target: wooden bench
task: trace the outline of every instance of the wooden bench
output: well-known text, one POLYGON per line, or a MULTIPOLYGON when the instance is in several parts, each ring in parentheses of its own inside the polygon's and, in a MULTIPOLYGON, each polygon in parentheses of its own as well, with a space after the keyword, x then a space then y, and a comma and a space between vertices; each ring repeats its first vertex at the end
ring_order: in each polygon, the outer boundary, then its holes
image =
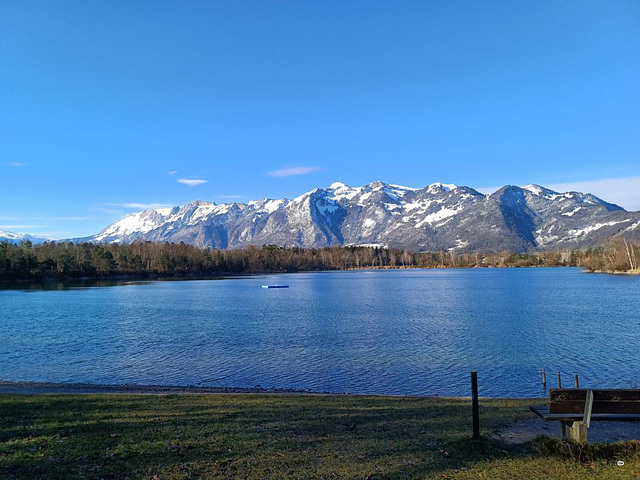
POLYGON ((598 390, 576 389, 550 389, 548 406, 533 406, 529 409, 547 421, 561 421, 562 438, 582 443, 587 442, 587 431, 592 421, 640 421, 640 389, 602 389, 598 390))

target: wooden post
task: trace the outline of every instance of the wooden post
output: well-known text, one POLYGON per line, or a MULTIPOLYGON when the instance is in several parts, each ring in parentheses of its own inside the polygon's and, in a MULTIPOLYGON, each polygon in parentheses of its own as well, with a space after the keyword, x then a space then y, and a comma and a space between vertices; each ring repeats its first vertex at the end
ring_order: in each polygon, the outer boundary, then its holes
POLYGON ((561 422, 562 434, 563 439, 568 440, 579 443, 587 443, 587 427, 584 422, 580 421, 564 421, 561 422))
POLYGON ((473 439, 479 439, 480 435, 479 430, 479 413, 478 392, 477 371, 471 371, 472 393, 472 404, 473 426, 473 439))
POLYGON ((579 389, 579 381, 578 374, 575 374, 575 388, 578 389, 579 389))
POLYGON ((545 368, 542 368, 542 374, 543 390, 546 390, 546 375, 545 368))
POLYGON ((558 389, 560 389, 562 388, 561 383, 561 375, 559 371, 557 373, 557 379, 558 389))

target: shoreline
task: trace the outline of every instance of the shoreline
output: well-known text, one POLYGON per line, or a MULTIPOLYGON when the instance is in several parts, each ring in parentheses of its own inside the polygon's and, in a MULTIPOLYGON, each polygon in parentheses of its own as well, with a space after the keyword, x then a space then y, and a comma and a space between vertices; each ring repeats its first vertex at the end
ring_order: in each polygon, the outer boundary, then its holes
MULTIPOLYGON (((359 394, 353 394, 346 392, 316 391, 281 388, 245 387, 206 387, 194 385, 162 385, 118 384, 74 383, 50 382, 9 381, 0 380, 0 395, 82 395, 105 394, 128 395, 167 395, 200 394, 209 395, 232 394, 271 395, 292 395, 346 397, 365 397, 411 399, 411 398, 422 399, 432 398, 436 399, 471 400, 471 396, 427 395, 359 394)), ((480 396, 479 399, 494 400, 526 400, 534 402, 544 401, 544 397, 488 397, 480 396)))
POLYGON ((631 276, 640 275, 640 270, 635 269, 637 270, 618 271, 614 270, 584 270, 585 273, 601 274, 614 275, 626 275, 631 276))
POLYGON ((318 392, 281 388, 245 387, 206 387, 194 385, 154 385, 132 384, 108 384, 86 383, 42 382, 18 381, 10 381, 0 380, 0 394, 23 394, 27 395, 50 394, 117 394, 150 395, 193 394, 269 394, 332 395, 349 395, 330 392, 318 392))
POLYGON ((633 273, 631 272, 618 272, 588 271, 582 267, 574 265, 484 265, 462 266, 406 266, 399 265, 395 266, 369 266, 338 268, 308 269, 256 271, 252 272, 225 272, 194 274, 161 274, 157 273, 141 274, 122 274, 74 277, 70 276, 36 278, 8 279, 0 279, 0 287, 5 286, 29 284, 42 284, 108 282, 118 282, 173 281, 218 280, 231 278, 267 275, 276 275, 298 273, 334 272, 345 271, 406 270, 469 270, 500 269, 579 268, 588 273, 633 273))

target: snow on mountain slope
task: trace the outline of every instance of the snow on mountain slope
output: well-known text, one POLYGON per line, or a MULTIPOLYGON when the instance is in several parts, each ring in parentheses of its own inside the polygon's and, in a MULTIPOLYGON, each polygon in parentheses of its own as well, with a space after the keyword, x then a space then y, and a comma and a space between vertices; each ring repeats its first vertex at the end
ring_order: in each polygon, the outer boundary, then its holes
POLYGON ((640 212, 628 212, 616 205, 610 204, 592 195, 578 192, 559 193, 537 185, 528 185, 524 187, 506 186, 487 196, 471 188, 452 184, 433 183, 423 188, 414 188, 376 182, 358 187, 351 187, 341 182, 335 182, 325 189, 317 188, 292 199, 266 199, 244 203, 219 204, 198 201, 169 209, 144 211, 130 215, 111 225, 89 240, 99 242, 131 242, 137 240, 184 242, 203 247, 228 248, 268 244, 309 247, 340 245, 387 245, 392 247, 427 250, 445 249, 526 251, 553 248, 593 246, 617 234, 640 238, 640 212))
POLYGON ((39 236, 35 236, 27 234, 17 233, 5 231, 0 230, 0 242, 5 241, 11 243, 19 243, 25 241, 30 241, 35 244, 43 243, 49 241, 49 239, 44 237, 39 236))

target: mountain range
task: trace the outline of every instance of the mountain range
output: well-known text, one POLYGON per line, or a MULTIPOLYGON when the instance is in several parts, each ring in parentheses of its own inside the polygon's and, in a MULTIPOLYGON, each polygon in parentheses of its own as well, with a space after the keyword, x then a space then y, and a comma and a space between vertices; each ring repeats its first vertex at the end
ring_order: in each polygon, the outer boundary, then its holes
POLYGON ((318 188, 293 199, 266 199, 244 203, 219 204, 197 200, 186 205, 171 208, 147 210, 129 215, 93 236, 74 240, 97 242, 132 242, 138 240, 169 242, 183 242, 201 247, 230 248, 269 244, 310 248, 339 245, 370 245, 417 250, 501 251, 524 252, 549 249, 597 246, 612 237, 623 235, 630 238, 640 238, 640 212, 630 212, 590 194, 575 192, 559 193, 537 185, 505 186, 490 194, 483 194, 472 188, 450 184, 434 183, 423 188, 414 188, 377 182, 354 188, 337 181, 327 188, 318 188))

